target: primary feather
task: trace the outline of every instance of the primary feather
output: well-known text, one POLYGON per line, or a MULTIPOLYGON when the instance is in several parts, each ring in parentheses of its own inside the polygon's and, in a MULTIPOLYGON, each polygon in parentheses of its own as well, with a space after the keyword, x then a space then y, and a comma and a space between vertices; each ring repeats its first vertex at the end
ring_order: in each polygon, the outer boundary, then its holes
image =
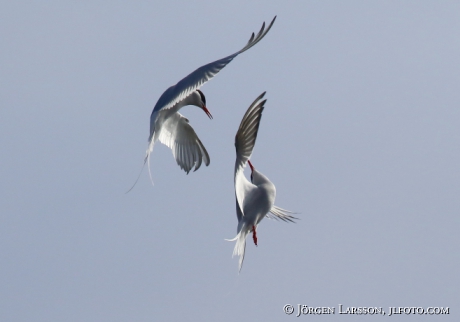
POLYGON ((276 19, 276 15, 269 25, 267 29, 265 29, 265 21, 256 37, 253 32, 248 42, 243 48, 233 54, 205 65, 198 68, 180 81, 177 84, 170 87, 161 95, 154 108, 152 113, 164 109, 169 109, 189 95, 211 79, 238 55, 246 51, 252 47, 265 37, 265 36, 271 28, 276 19))
POLYGON ((261 220, 265 217, 273 218, 287 222, 293 222, 297 218, 291 215, 294 213, 274 205, 276 194, 276 189, 272 182, 264 175, 255 169, 249 161, 255 145, 263 111, 266 100, 263 100, 265 91, 250 105, 241 122, 235 138, 236 157, 234 178, 235 188, 236 210, 238 222, 237 231, 237 236, 229 241, 236 241, 233 253, 233 255, 239 256, 239 270, 241 270, 245 255, 246 239, 248 234, 253 233, 254 243, 257 245, 256 229, 261 220), (247 180, 244 174, 244 169, 248 161, 251 167, 251 182, 247 180))
MULTIPOLYGON (((187 174, 194 168, 195 171, 199 169, 202 163, 208 166, 210 162, 209 154, 186 118, 177 112, 184 106, 189 105, 196 105, 206 110, 204 94, 198 89, 204 84, 211 79, 221 70, 236 57, 252 47, 265 37, 276 19, 276 15, 266 29, 265 26, 265 21, 257 35, 253 33, 245 46, 241 49, 233 54, 200 67, 181 80, 176 84, 168 88, 160 97, 154 107, 150 117, 150 129, 147 148, 141 173, 146 163, 150 164, 150 155, 157 140, 171 148, 175 159, 178 164, 187 174)), ((141 174, 139 174, 138 178, 128 192, 135 186, 141 174)), ((149 165, 149 170, 150 178, 153 183, 149 165)), ((209 110, 204 111, 210 116, 209 110)))

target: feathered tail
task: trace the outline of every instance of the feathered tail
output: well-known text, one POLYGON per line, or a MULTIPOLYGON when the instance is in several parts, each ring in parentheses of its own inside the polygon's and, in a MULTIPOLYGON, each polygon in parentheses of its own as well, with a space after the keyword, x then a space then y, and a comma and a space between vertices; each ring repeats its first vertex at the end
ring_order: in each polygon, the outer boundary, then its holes
POLYGON ((242 265, 244 260, 246 243, 246 238, 249 233, 249 231, 244 225, 234 239, 225 239, 228 241, 236 241, 236 243, 233 252, 232 257, 236 255, 240 257, 239 260, 239 272, 241 271, 242 265))
POLYGON ((126 193, 126 194, 130 192, 134 187, 137 183, 147 162, 148 166, 149 175, 152 185, 154 185, 151 173, 150 166, 150 154, 152 153, 155 142, 154 137, 155 131, 149 138, 149 143, 148 147, 146 151, 146 156, 145 154, 143 165, 136 180, 132 186, 126 193))
POLYGON ((150 164, 150 156, 153 150, 153 148, 155 143, 154 134, 152 136, 151 140, 149 144, 149 146, 146 152, 146 155, 144 161, 144 165, 147 160, 148 172, 149 170, 149 176, 153 187, 153 185, 154 185, 151 173, 150 164))

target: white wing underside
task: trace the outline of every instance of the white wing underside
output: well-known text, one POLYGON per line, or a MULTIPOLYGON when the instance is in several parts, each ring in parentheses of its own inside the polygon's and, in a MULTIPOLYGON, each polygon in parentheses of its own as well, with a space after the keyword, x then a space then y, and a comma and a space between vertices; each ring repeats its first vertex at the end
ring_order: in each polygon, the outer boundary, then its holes
POLYGON ((279 207, 273 205, 269 213, 267 213, 266 217, 270 219, 283 220, 281 221, 290 222, 294 222, 294 220, 298 220, 299 219, 291 215, 297 213, 293 212, 292 212, 279 207))
POLYGON ((266 93, 264 92, 253 102, 246 112, 241 122, 237 133, 235 137, 236 158, 235 165, 235 185, 236 203, 237 215, 239 222, 244 214, 244 198, 250 194, 252 190, 256 189, 256 186, 249 182, 244 175, 244 169, 248 160, 250 159, 256 140, 262 114, 266 100, 260 101, 266 93))
POLYGON ((268 32, 271 28, 276 18, 276 15, 266 30, 265 29, 265 21, 257 35, 253 33, 248 42, 242 49, 233 54, 226 57, 200 67, 177 83, 177 84, 170 87, 162 94, 155 106, 152 113, 164 109, 168 109, 184 99, 194 91, 200 88, 205 83, 211 79, 238 55, 249 49, 260 41, 268 32))
MULTIPOLYGON (((152 125, 156 124, 156 119, 160 111, 174 107, 179 102, 183 100, 205 83, 211 79, 222 69, 238 55, 249 49, 260 41, 268 32, 271 28, 276 18, 276 15, 271 22, 267 29, 265 29, 265 21, 257 35, 252 34, 248 42, 242 49, 235 53, 226 57, 200 67, 177 83, 177 84, 170 87, 161 95, 154 108, 151 115, 150 120, 151 127, 150 128, 149 143, 144 160, 144 165, 149 162, 150 153, 152 152, 155 141, 154 135, 157 136, 152 125)), ((178 164, 188 173, 193 166, 195 166, 195 172, 201 165, 202 159, 207 166, 209 163, 209 157, 203 145, 192 128, 187 124, 189 128, 183 131, 191 131, 196 138, 195 142, 190 145, 172 138, 171 132, 166 131, 159 139, 163 143, 171 148, 178 164)), ((129 192, 136 184, 142 171, 142 169, 133 186, 127 191, 129 192)), ((174 136, 179 138, 179 134, 174 136)))
POLYGON ((177 163, 187 174, 194 168, 194 171, 198 170, 203 161, 207 167, 210 162, 209 156, 204 146, 198 137, 196 133, 190 124, 187 118, 177 112, 168 117, 162 125, 160 132, 158 136, 159 141, 170 148, 177 163))

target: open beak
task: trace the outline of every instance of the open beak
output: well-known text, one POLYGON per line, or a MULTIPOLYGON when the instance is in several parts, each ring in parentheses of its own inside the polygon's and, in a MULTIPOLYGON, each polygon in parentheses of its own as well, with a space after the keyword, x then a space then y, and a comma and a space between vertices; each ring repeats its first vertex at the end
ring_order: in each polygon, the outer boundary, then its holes
POLYGON ((248 163, 251 169, 251 171, 254 171, 254 168, 250 160, 248 160, 248 163))
POLYGON ((210 119, 214 119, 213 118, 211 114, 208 109, 207 109, 205 105, 203 105, 202 108, 203 110, 207 115, 210 119))

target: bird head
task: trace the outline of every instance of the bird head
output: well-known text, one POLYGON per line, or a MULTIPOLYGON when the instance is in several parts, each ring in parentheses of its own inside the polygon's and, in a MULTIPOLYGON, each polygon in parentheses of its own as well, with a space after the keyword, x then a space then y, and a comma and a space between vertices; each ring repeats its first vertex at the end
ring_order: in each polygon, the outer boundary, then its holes
POLYGON ((196 106, 199 106, 207 115, 211 120, 213 118, 211 114, 207 108, 206 105, 206 99, 204 95, 200 90, 196 90, 196 91, 199 95, 199 104, 196 106))

